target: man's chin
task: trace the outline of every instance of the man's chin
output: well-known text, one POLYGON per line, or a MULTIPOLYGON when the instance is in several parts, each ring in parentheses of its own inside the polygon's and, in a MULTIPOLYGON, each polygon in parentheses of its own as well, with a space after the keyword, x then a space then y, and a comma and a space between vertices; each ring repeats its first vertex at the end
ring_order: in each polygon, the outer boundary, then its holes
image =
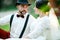
POLYGON ((23 12, 21 13, 25 15, 26 13, 27 12, 23 12))

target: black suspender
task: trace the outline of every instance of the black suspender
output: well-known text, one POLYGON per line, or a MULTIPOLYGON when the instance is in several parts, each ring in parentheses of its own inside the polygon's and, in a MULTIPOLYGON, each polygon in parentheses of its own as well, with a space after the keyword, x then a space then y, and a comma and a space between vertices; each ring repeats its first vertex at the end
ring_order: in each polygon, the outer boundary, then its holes
POLYGON ((23 35, 27 26, 28 21, 29 17, 29 15, 28 13, 24 26, 20 35, 19 38, 22 38, 23 35))
MULTIPOLYGON (((28 13, 26 20, 23 28, 19 37, 20 38, 22 38, 23 35, 27 26, 28 21, 29 17, 29 15, 28 13)), ((14 13, 11 17, 10 22, 10 29, 12 24, 12 23, 14 15, 14 13)))
POLYGON ((13 14, 10 19, 10 29, 12 24, 12 23, 14 15, 15 14, 13 14))

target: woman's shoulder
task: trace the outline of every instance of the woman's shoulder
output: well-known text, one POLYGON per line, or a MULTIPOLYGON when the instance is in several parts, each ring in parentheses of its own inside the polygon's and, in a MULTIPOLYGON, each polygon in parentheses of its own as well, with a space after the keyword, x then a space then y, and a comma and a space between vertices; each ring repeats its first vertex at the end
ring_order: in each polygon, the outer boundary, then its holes
POLYGON ((45 16, 41 18, 39 17, 37 18, 38 22, 39 20, 44 21, 45 19, 45 21, 49 20, 49 17, 47 16, 45 16))

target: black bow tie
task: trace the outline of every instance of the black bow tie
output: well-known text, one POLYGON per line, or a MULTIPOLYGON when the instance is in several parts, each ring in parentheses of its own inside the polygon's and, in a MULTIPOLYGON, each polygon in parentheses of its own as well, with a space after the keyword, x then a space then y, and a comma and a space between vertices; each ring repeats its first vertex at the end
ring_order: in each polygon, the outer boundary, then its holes
POLYGON ((17 13, 17 17, 25 18, 24 17, 24 15, 18 15, 17 13))

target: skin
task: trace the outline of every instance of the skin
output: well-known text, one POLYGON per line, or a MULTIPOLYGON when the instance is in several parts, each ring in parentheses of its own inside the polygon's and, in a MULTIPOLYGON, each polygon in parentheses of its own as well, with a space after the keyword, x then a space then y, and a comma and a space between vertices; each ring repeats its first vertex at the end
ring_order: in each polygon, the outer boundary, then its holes
POLYGON ((28 5, 26 4, 21 4, 16 6, 19 11, 18 14, 20 15, 21 14, 25 15, 28 11, 28 5))

